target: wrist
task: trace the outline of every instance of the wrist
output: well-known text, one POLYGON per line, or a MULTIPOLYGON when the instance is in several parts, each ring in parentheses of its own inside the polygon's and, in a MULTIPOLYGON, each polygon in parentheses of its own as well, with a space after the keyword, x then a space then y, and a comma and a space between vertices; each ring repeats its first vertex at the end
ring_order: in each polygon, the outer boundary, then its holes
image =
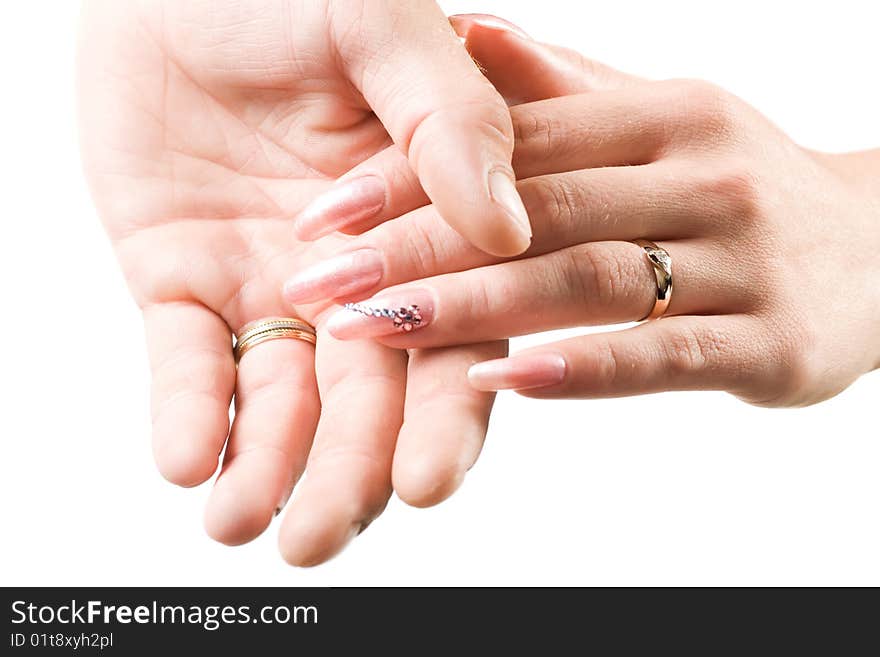
MULTIPOLYGON (((880 202, 880 149, 841 153, 829 153, 807 150, 810 156, 818 163, 830 171, 846 183, 856 187, 875 202, 880 202)), ((879 223, 880 218, 874 215, 879 223)))
MULTIPOLYGON (((851 197, 856 205, 853 219, 862 225, 861 236, 868 244, 869 251, 880 255, 880 149, 837 154, 808 151, 818 164, 830 172, 847 188, 852 192, 851 197)), ((874 370, 880 369, 880 326, 871 332, 875 337, 869 345, 871 361, 874 370)), ((868 316, 876 318, 880 323, 880 289, 874 289, 869 295, 872 311, 868 316)), ((880 279, 880 270, 874 275, 869 275, 869 281, 880 279)))

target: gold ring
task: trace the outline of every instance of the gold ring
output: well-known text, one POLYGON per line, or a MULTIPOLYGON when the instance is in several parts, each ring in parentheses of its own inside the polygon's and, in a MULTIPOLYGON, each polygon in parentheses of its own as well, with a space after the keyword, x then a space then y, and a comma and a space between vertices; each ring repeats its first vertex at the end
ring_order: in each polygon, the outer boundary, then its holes
POLYGON ((233 349, 236 364, 240 362, 245 353, 255 346, 264 342, 279 339, 296 339, 308 342, 312 345, 316 345, 316 331, 310 324, 298 318, 270 317, 251 322, 244 326, 237 335, 233 349))
POLYGON ((638 321, 653 320, 662 317, 669 306, 673 289, 672 261, 670 253, 649 240, 640 239, 632 242, 643 249, 649 262, 652 266, 656 280, 656 297, 654 305, 647 315, 638 321))

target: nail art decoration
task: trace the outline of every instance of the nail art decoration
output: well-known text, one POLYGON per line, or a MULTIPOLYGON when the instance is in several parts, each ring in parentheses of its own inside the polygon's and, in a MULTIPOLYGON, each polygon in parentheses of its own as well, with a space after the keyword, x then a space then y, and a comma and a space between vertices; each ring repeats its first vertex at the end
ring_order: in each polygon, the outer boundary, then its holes
POLYGON ((343 306, 348 310, 368 316, 379 318, 386 318, 391 319, 394 327, 400 331, 405 332, 409 332, 421 325, 423 320, 418 305, 413 304, 406 307, 400 307, 399 309, 383 308, 375 308, 355 303, 347 303, 343 306))

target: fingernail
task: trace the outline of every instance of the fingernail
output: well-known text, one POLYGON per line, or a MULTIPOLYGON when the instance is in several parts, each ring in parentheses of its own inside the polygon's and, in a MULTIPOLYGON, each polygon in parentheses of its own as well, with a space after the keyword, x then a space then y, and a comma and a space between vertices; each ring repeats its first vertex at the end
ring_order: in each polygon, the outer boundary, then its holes
POLYGON ((471 385, 478 390, 492 391, 510 389, 521 390, 556 385, 563 381, 566 371, 566 363, 562 355, 550 353, 542 354, 527 354, 477 363, 468 369, 468 378, 471 385))
POLYGON ((513 179, 508 173, 499 169, 490 172, 488 178, 489 193, 493 200, 503 208, 519 236, 523 252, 527 248, 531 240, 532 234, 529 218, 513 179))
POLYGON ((379 176, 370 175, 341 181, 316 198, 301 211, 294 223, 294 231, 298 238, 305 240, 316 239, 344 227, 367 220, 377 215, 385 205, 386 193, 384 181, 379 176))
POLYGON ((433 317, 435 305, 431 291, 424 289, 406 289, 378 296, 363 302, 347 304, 328 319, 326 326, 331 335, 338 339, 359 339, 392 335, 398 333, 408 333, 422 329, 430 323, 433 317))
POLYGON ((492 29, 496 29, 511 33, 525 39, 531 40, 531 37, 521 28, 513 23, 499 17, 488 14, 460 14, 449 17, 452 22, 466 22, 492 29))
POLYGON ((279 502, 276 506, 274 514, 276 517, 281 514, 283 510, 289 501, 292 495, 294 488, 295 483, 286 488, 279 502))
POLYGON ((380 252, 374 249, 360 249, 336 256, 305 269, 288 280, 284 285, 283 294, 288 303, 305 303, 319 300, 353 296, 367 291, 379 284, 384 273, 384 263, 380 252))

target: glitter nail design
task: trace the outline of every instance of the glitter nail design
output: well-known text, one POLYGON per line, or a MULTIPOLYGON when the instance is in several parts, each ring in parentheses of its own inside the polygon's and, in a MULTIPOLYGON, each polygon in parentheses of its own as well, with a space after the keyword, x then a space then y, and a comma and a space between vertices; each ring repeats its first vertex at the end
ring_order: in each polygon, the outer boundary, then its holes
POLYGON ((400 331, 409 332, 421 325, 423 320, 418 306, 413 304, 406 307, 400 307, 399 309, 381 308, 375 308, 355 303, 347 303, 343 306, 348 310, 362 314, 366 316, 391 319, 394 327, 400 331))

